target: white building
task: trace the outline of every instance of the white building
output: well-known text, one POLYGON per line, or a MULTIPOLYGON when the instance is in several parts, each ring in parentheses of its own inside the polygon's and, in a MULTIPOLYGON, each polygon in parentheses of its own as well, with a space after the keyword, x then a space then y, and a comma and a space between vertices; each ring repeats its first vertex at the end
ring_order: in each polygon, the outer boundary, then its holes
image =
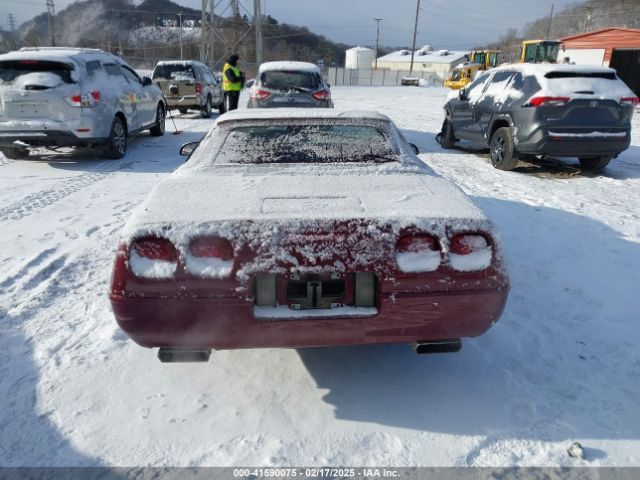
MULTIPOLYGON (((453 69, 458 65, 465 62, 469 53, 466 51, 456 51, 444 50, 434 51, 427 45, 414 52, 414 60, 413 71, 418 76, 423 73, 430 73, 435 75, 442 79, 448 78, 453 69)), ((377 65, 378 69, 383 69, 395 71, 409 71, 411 60, 411 50, 399 50, 378 58, 377 65)))
POLYGON ((375 59, 375 50, 368 48, 359 46, 346 50, 345 55, 346 55, 345 62, 345 68, 350 69, 370 69, 375 59))

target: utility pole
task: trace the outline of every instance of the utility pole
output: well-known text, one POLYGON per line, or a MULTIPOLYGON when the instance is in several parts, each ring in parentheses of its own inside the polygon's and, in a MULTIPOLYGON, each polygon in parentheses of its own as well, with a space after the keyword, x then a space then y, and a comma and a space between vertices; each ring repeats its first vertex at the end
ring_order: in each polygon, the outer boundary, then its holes
POLYGON ((374 19, 377 23, 376 47, 375 50, 375 64, 374 69, 376 69, 377 71, 378 53, 379 46, 380 28, 380 22, 384 19, 380 18, 374 18, 374 19))
POLYGON ((16 49, 18 45, 17 44, 16 30, 15 19, 12 13, 8 13, 8 18, 9 30, 11 34, 11 40, 13 48, 16 49))
POLYGON ((214 52, 215 34, 215 25, 214 6, 215 0, 209 0, 210 4, 209 37, 209 64, 212 70, 215 70, 215 56, 214 52))
POLYGON ((553 16, 554 8, 554 4, 552 4, 551 9, 548 26, 546 37, 547 41, 549 39, 551 31, 553 16))
POLYGON ((179 20, 179 36, 180 56, 181 61, 183 58, 183 51, 182 32, 182 15, 183 13, 181 11, 177 13, 179 20))
POLYGON ((200 61, 205 64, 207 59, 207 55, 208 37, 209 31, 206 19, 206 11, 208 4, 208 0, 201 0, 201 36, 200 57, 200 61))
POLYGON ((587 10, 587 14, 586 14, 582 32, 584 33, 587 31, 587 27, 591 19, 591 13, 592 9, 591 6, 587 6, 586 8, 587 10))
POLYGON ((261 0, 254 0, 254 16, 255 38, 256 46, 255 44, 256 56, 256 70, 262 62, 263 56, 262 33, 262 21, 261 4, 261 0))
POLYGON ((412 73, 414 64, 414 60, 416 41, 418 23, 420 7, 420 0, 417 0, 417 4, 414 29, 412 47, 410 68, 409 75, 413 74, 412 73))
POLYGON ((48 28, 50 40, 50 45, 55 46, 54 24, 55 10, 54 0, 47 0, 46 4, 47 8, 48 28))

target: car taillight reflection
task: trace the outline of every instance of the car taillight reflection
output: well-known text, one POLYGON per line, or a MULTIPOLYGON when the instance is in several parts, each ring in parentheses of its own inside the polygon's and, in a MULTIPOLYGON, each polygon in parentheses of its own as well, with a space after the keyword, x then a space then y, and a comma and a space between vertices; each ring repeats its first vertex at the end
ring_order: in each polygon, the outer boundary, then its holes
POLYGON ((541 96, 531 98, 525 106, 537 107, 548 106, 562 106, 569 102, 572 99, 569 97, 561 97, 541 96))
POLYGON ((638 97, 625 97, 621 98, 620 103, 621 105, 630 106, 634 107, 637 106, 640 100, 638 97))
POLYGON ((417 235, 413 236, 405 236, 400 239, 397 245, 397 253, 419 253, 427 251, 439 251, 439 246, 437 240, 433 237, 429 235, 417 235))
POLYGON ((330 99, 331 96, 330 91, 326 90, 321 90, 312 94, 313 97, 318 100, 326 100, 330 99))
POLYGON ((450 252, 459 255, 468 255, 484 249, 488 247, 488 242, 484 236, 476 234, 462 234, 452 237, 450 244, 450 252))
POLYGON ((151 260, 160 260, 169 262, 173 262, 177 261, 177 251, 174 245, 169 240, 158 238, 149 238, 135 241, 132 245, 132 249, 141 257, 151 260))
POLYGON ((96 91, 87 92, 79 93, 75 95, 69 97, 65 97, 66 102, 74 107, 94 107, 100 102, 101 98, 101 92, 96 90, 96 91))
POLYGON ((231 244, 225 239, 217 237, 201 237, 193 240, 190 245, 190 252, 194 257, 209 258, 217 258, 226 261, 233 259, 233 250, 231 244))
POLYGON ((250 94, 251 98, 259 100, 264 100, 271 96, 270 92, 264 91, 266 90, 257 89, 253 89, 250 94))

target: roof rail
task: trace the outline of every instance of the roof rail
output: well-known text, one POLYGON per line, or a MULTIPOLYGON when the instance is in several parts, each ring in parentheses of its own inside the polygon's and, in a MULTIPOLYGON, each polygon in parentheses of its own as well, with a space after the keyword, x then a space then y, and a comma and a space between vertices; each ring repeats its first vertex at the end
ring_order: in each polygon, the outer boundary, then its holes
POLYGON ((100 53, 109 54, 109 52, 106 52, 100 49, 90 48, 68 47, 55 47, 47 46, 45 47, 23 47, 18 51, 73 51, 91 53, 100 53))

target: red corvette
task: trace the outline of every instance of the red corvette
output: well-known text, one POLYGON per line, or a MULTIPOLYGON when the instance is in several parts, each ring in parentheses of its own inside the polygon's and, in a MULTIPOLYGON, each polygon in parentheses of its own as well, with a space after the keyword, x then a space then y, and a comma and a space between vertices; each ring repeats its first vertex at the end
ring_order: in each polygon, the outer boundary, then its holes
POLYGON ((118 324, 134 341, 145 347, 158 347, 161 361, 207 361, 212 349, 271 347, 301 347, 381 343, 411 343, 419 354, 460 350, 461 338, 481 335, 500 317, 510 285, 492 223, 460 190, 425 166, 388 117, 376 113, 281 109, 234 112, 220 117, 213 128, 198 145, 184 145, 183 151, 195 148, 187 163, 158 185, 128 223, 115 260, 110 293, 111 304, 118 324))

